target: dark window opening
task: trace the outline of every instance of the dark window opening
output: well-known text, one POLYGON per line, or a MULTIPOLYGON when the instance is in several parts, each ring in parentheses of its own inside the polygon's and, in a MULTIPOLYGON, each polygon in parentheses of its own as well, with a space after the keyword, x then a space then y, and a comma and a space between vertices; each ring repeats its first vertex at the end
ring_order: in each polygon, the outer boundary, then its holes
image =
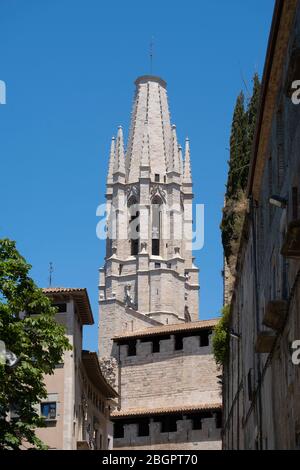
POLYGON ((49 419, 56 419, 56 402, 48 402, 46 403, 41 403, 41 414, 44 418, 49 419))
POLYGON ((123 423, 117 422, 115 422, 114 425, 114 438, 124 438, 124 427, 123 423))
POLYGON ((56 308, 57 308, 59 314, 60 313, 65 313, 67 310, 67 304, 65 303, 57 303, 52 305, 56 308))
POLYGON ((155 182, 160 182, 160 175, 159 174, 155 174, 155 182))
POLYGON ((139 215, 139 211, 137 211, 136 214, 131 217, 129 227, 129 237, 131 241, 131 256, 137 256, 139 251, 139 237, 140 227, 137 223, 136 219, 138 219, 140 214, 139 215))
POLYGON ((166 183, 166 176, 164 176, 164 183, 166 183))
POLYGON ((160 248, 159 250, 160 240, 158 239, 152 239, 152 255, 157 256, 161 255, 160 254, 160 248))
POLYGON ((138 436, 140 437, 144 437, 149 436, 150 432, 149 427, 149 420, 147 419, 143 419, 145 420, 140 420, 138 423, 138 436))
POLYGON ((108 258, 112 256, 112 247, 113 243, 111 242, 113 242, 111 238, 107 238, 107 256, 108 258))
POLYGON ((188 415, 188 419, 192 420, 192 429, 195 430, 201 430, 202 428, 202 420, 205 419, 212 418, 212 416, 213 416, 211 412, 201 412, 199 413, 195 413, 188 415))
POLYGON ((136 341, 130 341, 128 344, 128 356, 135 356, 136 354, 136 341))
POLYGON ((157 256, 161 255, 160 254, 160 249, 161 229, 161 207, 162 203, 161 199, 157 196, 156 195, 152 201, 152 255, 157 256))
POLYGON ((202 428, 202 421, 201 416, 197 415, 199 416, 193 416, 192 419, 192 429, 195 430, 201 430, 202 428))
POLYGON ((202 331, 200 335, 200 347, 205 347, 209 346, 209 337, 210 331, 208 330, 204 331, 202 331))
POLYGON ((216 428, 218 429, 222 428, 222 414, 219 410, 216 414, 216 428))
POLYGON ((182 350, 183 348, 183 336, 179 335, 175 335, 175 350, 182 350))
POLYGON ((138 255, 139 247, 139 243, 138 239, 132 239, 131 242, 131 254, 132 256, 136 256, 138 255))
POLYGON ((181 419, 181 416, 175 416, 177 415, 173 416, 167 416, 162 418, 161 423, 161 431, 162 433, 171 432, 176 432, 177 430, 177 420, 181 419))
POLYGON ((152 351, 153 353, 157 353, 160 352, 160 344, 159 339, 155 339, 157 340, 153 340, 152 347, 152 351))
POLYGON ((123 265, 121 264, 119 264, 119 275, 121 275, 123 270, 123 265))
POLYGON ((161 268, 161 263, 156 262, 155 265, 155 269, 157 269, 161 268))

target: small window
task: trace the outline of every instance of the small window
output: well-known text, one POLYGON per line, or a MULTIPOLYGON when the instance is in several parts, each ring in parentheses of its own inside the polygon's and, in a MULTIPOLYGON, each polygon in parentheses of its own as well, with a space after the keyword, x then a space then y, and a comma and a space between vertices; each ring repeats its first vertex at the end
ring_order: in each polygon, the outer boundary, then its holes
POLYGON ((166 176, 164 176, 164 183, 166 183, 166 176))
POLYGON ((195 430, 201 430, 202 428, 202 423, 201 416, 193 416, 192 421, 192 429, 195 430))
POLYGON ((42 403, 41 406, 41 415, 45 418, 49 420, 53 420, 56 419, 56 402, 49 402, 47 403, 42 403))
POLYGON ((152 346, 152 351, 153 353, 157 353, 160 352, 160 340, 158 339, 153 339, 152 346))
POLYGON ((160 244, 160 240, 158 239, 152 239, 152 255, 157 256, 161 255, 160 254, 159 246, 160 244))
MULTIPOLYGON (((114 438, 124 438, 124 427, 123 423, 119 422, 115 422, 113 428, 114 426, 114 438)), ((108 442, 108 449, 109 447, 109 440, 108 442)))
POLYGON ((207 330, 202 332, 201 331, 200 340, 200 347, 205 347, 209 346, 209 333, 211 333, 207 330))
POLYGON ((176 335, 175 338, 175 350, 183 350, 183 337, 180 335, 176 335))
POLYGON ((161 263, 157 262, 155 262, 155 269, 160 269, 161 267, 161 263))
POLYGON ((215 417, 216 423, 216 428, 218 429, 222 428, 222 414, 221 412, 217 412, 215 417))
POLYGON ((139 247, 139 240, 137 239, 132 239, 131 242, 131 256, 136 256, 138 255, 139 247))
POLYGON ((160 175, 159 174, 155 174, 155 182, 160 182, 160 175))
POLYGON ((170 263, 168 263, 167 266, 168 269, 171 269, 172 268, 172 264, 170 263))
POLYGON ((143 420, 141 420, 138 424, 138 436, 140 437, 144 437, 149 436, 150 432, 149 431, 149 420, 147 419, 143 420))
POLYGON ((119 275, 121 275, 123 270, 123 265, 121 264, 119 264, 119 275))
POLYGON ((128 344, 128 356, 136 356, 136 341, 130 341, 128 344))
POLYGON ((182 417, 176 416, 167 416, 163 418, 161 424, 161 432, 164 433, 169 432, 176 432, 177 430, 177 420, 181 418, 182 417))
POLYGON ((67 304, 65 303, 56 303, 58 304, 53 304, 53 305, 56 309, 57 307, 58 313, 65 313, 67 310, 67 304))
POLYGON ((137 256, 139 251, 139 239, 140 227, 138 223, 139 218, 140 214, 137 210, 134 215, 131 216, 129 227, 129 237, 131 241, 131 256, 137 256))

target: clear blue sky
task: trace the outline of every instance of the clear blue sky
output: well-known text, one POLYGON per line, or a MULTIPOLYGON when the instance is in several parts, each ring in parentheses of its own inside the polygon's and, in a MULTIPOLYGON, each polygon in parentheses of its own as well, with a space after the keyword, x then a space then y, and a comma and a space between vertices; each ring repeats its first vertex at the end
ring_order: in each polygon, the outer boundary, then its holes
POLYGON ((135 0, 106 2, 99 0, 0 0, 0 79, 7 83, 7 104, 0 106, 0 236, 15 239, 19 250, 33 266, 32 275, 40 286, 47 286, 49 260, 54 264, 54 285, 88 288, 96 323, 94 327, 86 327, 85 347, 95 350, 97 346, 97 292, 98 268, 103 264, 104 244, 95 235, 97 205, 104 200, 106 171, 110 140, 118 125, 122 124, 127 135, 134 89, 133 82, 136 77, 149 72, 149 45, 152 35, 155 43, 153 73, 167 80, 172 120, 177 125, 178 137, 183 145, 186 134, 190 137, 195 201, 205 204, 205 248, 196 253, 201 282, 200 315, 202 319, 217 316, 222 305, 222 253, 219 227, 227 171, 228 145, 232 112, 236 97, 245 82, 249 88, 254 71, 262 72, 274 3, 274 0, 188 0, 184 2, 153 0, 146 2, 135 0))

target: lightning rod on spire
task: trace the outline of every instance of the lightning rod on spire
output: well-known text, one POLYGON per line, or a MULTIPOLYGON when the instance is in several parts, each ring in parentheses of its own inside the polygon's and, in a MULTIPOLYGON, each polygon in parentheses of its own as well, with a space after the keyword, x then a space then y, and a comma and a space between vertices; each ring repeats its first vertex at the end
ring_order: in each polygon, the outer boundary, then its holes
POLYGON ((154 42, 154 37, 152 36, 150 44, 150 73, 152 76, 153 68, 153 58, 154 42))

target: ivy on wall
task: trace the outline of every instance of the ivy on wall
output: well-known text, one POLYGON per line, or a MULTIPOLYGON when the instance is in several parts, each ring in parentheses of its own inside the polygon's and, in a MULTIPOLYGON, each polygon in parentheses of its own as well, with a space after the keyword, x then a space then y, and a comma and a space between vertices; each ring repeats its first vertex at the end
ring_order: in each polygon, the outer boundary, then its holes
POLYGON ((212 347, 214 356, 217 364, 221 366, 225 364, 228 357, 229 349, 229 337, 230 339, 229 331, 230 309, 229 305, 223 306, 221 317, 219 321, 214 330, 212 341, 212 347))

